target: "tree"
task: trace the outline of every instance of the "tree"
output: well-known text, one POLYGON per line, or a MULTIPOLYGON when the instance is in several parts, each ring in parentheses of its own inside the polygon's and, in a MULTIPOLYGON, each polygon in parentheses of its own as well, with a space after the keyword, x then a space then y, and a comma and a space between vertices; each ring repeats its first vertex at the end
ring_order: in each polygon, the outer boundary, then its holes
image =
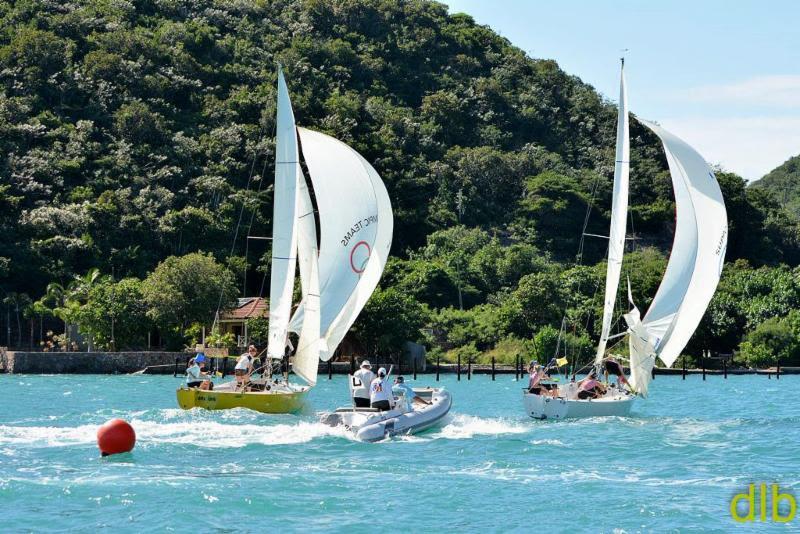
POLYGON ((233 274, 217 262, 210 254, 192 253, 181 257, 171 256, 159 264, 156 268, 142 283, 142 295, 148 307, 147 315, 161 330, 172 346, 176 346, 183 338, 186 328, 192 323, 208 323, 212 321, 216 311, 229 308, 234 304, 237 293, 233 274))
POLYGON ((396 356, 402 353, 404 342, 409 341, 418 341, 421 336, 420 330, 426 322, 426 310, 415 300, 393 288, 383 289, 379 287, 373 294, 351 329, 368 350, 369 355, 380 354, 396 356))
POLYGON ((135 278, 128 278, 115 282, 108 277, 103 277, 100 281, 92 286, 88 291, 86 303, 82 305, 76 313, 75 320, 81 332, 90 336, 97 347, 109 349, 133 349, 146 347, 147 336, 153 325, 147 314, 147 308, 142 289, 142 281, 135 278))

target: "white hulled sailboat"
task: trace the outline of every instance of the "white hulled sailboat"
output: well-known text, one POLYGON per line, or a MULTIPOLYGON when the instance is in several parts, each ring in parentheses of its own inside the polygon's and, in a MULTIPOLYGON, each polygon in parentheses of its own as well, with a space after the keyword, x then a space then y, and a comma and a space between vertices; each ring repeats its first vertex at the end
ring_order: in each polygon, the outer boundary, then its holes
MULTIPOLYGON (((632 309, 624 315, 628 329, 631 376, 629 381, 630 389, 611 387, 598 398, 579 399, 579 386, 573 382, 561 387, 557 397, 527 393, 523 396, 527 415, 537 419, 618 415, 623 416, 629 413, 636 396, 646 396, 656 358, 669 367, 674 363, 696 329, 717 287, 723 266, 727 240, 727 216, 722 194, 713 172, 705 161, 692 147, 654 123, 639 120, 660 138, 666 155, 674 191, 676 208, 676 229, 669 261, 663 279, 645 317, 641 318, 628 289, 628 295, 632 309)), ((628 113, 623 60, 621 76, 615 169, 602 327, 594 363, 594 371, 598 377, 606 358, 608 341, 613 321, 623 258, 628 210, 628 184, 630 160, 628 113)))

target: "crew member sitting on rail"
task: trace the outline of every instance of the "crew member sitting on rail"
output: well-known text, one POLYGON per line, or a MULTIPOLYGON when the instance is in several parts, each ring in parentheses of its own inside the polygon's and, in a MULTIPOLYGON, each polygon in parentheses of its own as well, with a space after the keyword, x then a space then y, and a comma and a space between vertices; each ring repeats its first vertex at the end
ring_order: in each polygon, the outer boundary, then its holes
POLYGON ((613 374, 617 377, 617 381, 618 387, 622 388, 623 385, 628 385, 628 381, 625 376, 622 366, 611 356, 605 360, 604 364, 604 368, 606 375, 606 381, 609 374, 613 374))
POLYGON ((387 374, 385 368, 381 367, 378 372, 378 376, 372 381, 370 388, 370 395, 371 407, 383 411, 392 409, 393 398, 391 385, 388 379, 388 375, 391 371, 387 374))
POLYGON ((550 387, 540 382, 544 378, 549 378, 544 369, 539 363, 534 360, 532 360, 529 365, 529 380, 528 391, 529 393, 538 395, 545 394, 554 397, 557 395, 557 386, 550 387))
POLYGON ((376 375, 371 370, 371 364, 368 360, 364 360, 361 364, 360 369, 354 373, 352 377, 353 383, 352 394, 355 407, 370 407, 370 386, 376 375))
POLYGON ((593 369, 584 379, 578 382, 578 399, 585 399, 596 398, 605 393, 605 387, 596 378, 596 373, 593 369))
POLYGON ((204 390, 209 390, 213 389, 213 384, 210 375, 203 370, 206 359, 204 354, 200 353, 189 361, 190 365, 187 369, 187 387, 192 388, 198 388, 204 390))
POLYGON ((257 355, 257 350, 255 346, 251 344, 248 348, 248 352, 244 353, 238 359, 234 371, 237 384, 237 388, 241 386, 243 391, 253 371, 253 362, 257 355))
POLYGON ((393 395, 397 396, 398 398, 402 396, 408 410, 412 410, 414 401, 428 405, 432 404, 416 395, 412 387, 406 384, 403 376, 398 376, 395 380, 392 390, 393 395))

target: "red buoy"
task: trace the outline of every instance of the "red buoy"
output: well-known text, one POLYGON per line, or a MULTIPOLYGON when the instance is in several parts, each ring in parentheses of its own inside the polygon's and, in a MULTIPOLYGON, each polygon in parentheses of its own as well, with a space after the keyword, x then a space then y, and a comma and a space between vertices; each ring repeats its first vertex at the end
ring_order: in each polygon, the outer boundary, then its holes
POLYGON ((128 452, 134 448, 136 437, 133 427, 127 422, 121 419, 113 419, 108 421, 99 428, 97 434, 97 443, 103 457, 104 456, 128 452))

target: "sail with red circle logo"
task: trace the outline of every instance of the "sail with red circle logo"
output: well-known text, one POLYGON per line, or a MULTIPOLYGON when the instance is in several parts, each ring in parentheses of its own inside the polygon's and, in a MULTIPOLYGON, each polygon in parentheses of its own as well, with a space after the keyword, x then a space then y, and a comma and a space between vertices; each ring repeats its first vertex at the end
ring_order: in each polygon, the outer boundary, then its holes
MULTIPOLYGON (((320 298, 320 329, 323 341, 319 358, 328 360, 349 329, 375 289, 385 266, 391 244, 393 225, 392 209, 387 190, 375 169, 357 152, 345 144, 327 135, 303 128, 298 128, 302 151, 309 173, 317 202, 320 233, 318 270, 320 298)), ((303 301, 292 318, 289 329, 298 333, 302 328, 306 305, 303 301)))

